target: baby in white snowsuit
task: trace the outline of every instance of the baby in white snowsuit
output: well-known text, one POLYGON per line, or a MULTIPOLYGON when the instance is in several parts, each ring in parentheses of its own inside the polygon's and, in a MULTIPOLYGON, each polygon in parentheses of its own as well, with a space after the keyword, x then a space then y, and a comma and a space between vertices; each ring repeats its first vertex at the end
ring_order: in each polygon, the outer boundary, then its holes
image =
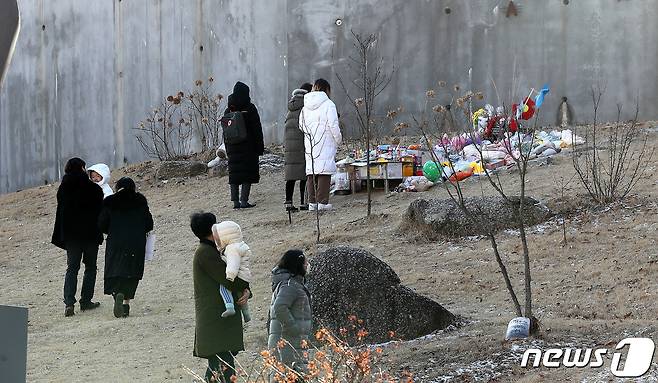
MULTIPOLYGON (((226 278, 230 281, 234 281, 237 276, 246 282, 251 283, 252 277, 249 264, 251 253, 249 246, 244 242, 240 226, 236 223, 232 221, 224 221, 212 226, 213 237, 216 244, 221 253, 222 260, 226 263, 226 278)), ((231 292, 224 286, 220 284, 220 294, 224 302, 226 309, 220 316, 227 317, 236 314, 234 301, 231 292)), ((248 305, 241 306, 242 314, 245 322, 251 321, 248 305)))
POLYGON ((87 169, 87 171, 91 180, 102 188, 104 194, 104 198, 108 197, 108 196, 113 194, 113 191, 109 184, 110 182, 110 175, 111 175, 109 167, 106 164, 100 163, 94 165, 87 169))

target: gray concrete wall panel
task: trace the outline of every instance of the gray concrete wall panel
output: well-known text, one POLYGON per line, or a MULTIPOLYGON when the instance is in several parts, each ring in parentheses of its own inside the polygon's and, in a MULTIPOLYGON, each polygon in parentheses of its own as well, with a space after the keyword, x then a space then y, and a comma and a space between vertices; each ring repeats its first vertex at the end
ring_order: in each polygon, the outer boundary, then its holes
POLYGON ((429 0, 407 1, 385 0, 183 0, 95 0, 18 0, 23 22, 13 61, 0 92, 0 193, 59 180, 64 162, 71 156, 80 156, 90 163, 105 162, 114 167, 145 159, 132 130, 165 95, 192 88, 194 81, 214 76, 217 90, 227 96, 236 80, 244 81, 252 88, 252 99, 260 110, 267 142, 281 142, 289 93, 303 82, 323 76, 332 82, 334 99, 350 131, 354 131, 350 109, 335 77, 339 72, 349 79, 346 66, 351 47, 350 28, 360 33, 377 33, 385 65, 398 68, 389 88, 380 97, 379 115, 393 107, 404 106, 407 115, 418 114, 424 103, 424 92, 442 80, 465 89, 483 90, 491 103, 519 101, 532 88, 547 82, 552 86, 539 117, 543 124, 553 124, 561 96, 568 96, 579 123, 591 120, 590 87, 600 81, 608 88, 601 118, 615 119, 615 104, 622 101, 629 113, 635 98, 640 97, 641 118, 657 119, 658 81, 655 68, 658 61, 658 3, 650 0, 578 0, 565 5, 559 0, 517 2, 519 15, 507 17, 507 0, 429 0), (472 67, 472 85, 467 74, 472 67))

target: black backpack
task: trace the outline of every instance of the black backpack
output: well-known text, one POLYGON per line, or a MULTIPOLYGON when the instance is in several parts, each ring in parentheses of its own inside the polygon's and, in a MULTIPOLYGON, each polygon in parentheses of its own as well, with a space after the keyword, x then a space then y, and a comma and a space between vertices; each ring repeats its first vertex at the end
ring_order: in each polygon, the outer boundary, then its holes
POLYGON ((247 140, 247 131, 244 119, 243 112, 238 111, 234 112, 230 112, 224 115, 221 119, 221 125, 223 129, 223 138, 225 144, 232 145, 243 143, 247 140))

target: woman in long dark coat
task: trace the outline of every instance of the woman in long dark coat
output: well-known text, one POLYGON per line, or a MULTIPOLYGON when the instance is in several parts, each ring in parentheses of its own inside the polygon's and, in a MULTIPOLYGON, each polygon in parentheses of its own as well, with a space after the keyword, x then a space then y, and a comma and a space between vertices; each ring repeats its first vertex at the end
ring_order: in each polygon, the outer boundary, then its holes
POLYGON ((65 317, 74 316, 74 305, 76 301, 77 279, 81 261, 85 266, 80 302, 80 307, 82 311, 98 308, 100 304, 92 301, 96 279, 98 246, 102 243, 103 237, 96 223, 103 204, 103 192, 101 188, 89 179, 85 169, 85 162, 79 158, 70 158, 65 167, 65 174, 57 192, 57 208, 54 228, 51 243, 67 251, 67 267, 64 286, 65 317))
POLYGON ((259 156, 264 153, 264 145, 262 128, 259 115, 256 106, 251 103, 248 86, 241 82, 236 82, 232 94, 228 96, 228 107, 224 114, 242 110, 248 139, 238 144, 226 144, 226 152, 228 159, 229 182, 231 190, 231 199, 236 209, 243 208, 250 208, 256 206, 248 203, 251 185, 259 182, 259 156))
POLYGON ((129 303, 134 297, 139 281, 143 278, 146 243, 146 236, 153 228, 153 219, 146 198, 141 194, 137 192, 134 181, 127 177, 123 177, 116 184, 117 192, 104 200, 104 206, 99 219, 99 227, 107 236, 105 259, 104 294, 114 296, 114 317, 128 317, 130 308, 129 303))
POLYGON ((300 206, 300 210, 307 210, 308 206, 305 202, 306 181, 304 135, 299 128, 299 116, 304 104, 304 95, 312 90, 312 85, 309 83, 305 83, 300 88, 293 91, 292 96, 288 103, 288 111, 285 122, 285 133, 284 137, 285 155, 285 167, 286 193, 285 206, 287 211, 297 211, 298 209, 294 207, 293 198, 295 183, 299 180, 300 206))
POLYGON ((226 263, 221 259, 221 255, 213 239, 212 227, 216 222, 216 217, 211 213, 196 213, 191 216, 190 225, 192 231, 200 241, 192 262, 193 266, 193 275, 195 310, 195 334, 193 355, 208 360, 208 368, 206 372, 206 378, 208 382, 217 374, 220 378, 215 381, 220 381, 222 375, 225 382, 231 382, 231 376, 235 375, 234 357, 240 351, 244 350, 242 315, 236 315, 222 317, 221 313, 225 311, 224 302, 220 295, 219 284, 223 285, 232 293, 234 300, 239 307, 245 305, 250 296, 249 283, 238 278, 230 282, 226 277, 226 263))

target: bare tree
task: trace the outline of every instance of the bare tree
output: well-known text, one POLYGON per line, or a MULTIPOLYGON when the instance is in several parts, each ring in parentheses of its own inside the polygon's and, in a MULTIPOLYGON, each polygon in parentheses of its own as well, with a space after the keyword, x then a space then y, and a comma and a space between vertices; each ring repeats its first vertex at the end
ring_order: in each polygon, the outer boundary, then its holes
MULTIPOLYGON (((642 131, 638 124, 639 104, 637 100, 632 120, 627 123, 622 123, 622 104, 617 104, 617 120, 608 128, 607 142, 602 142, 605 136, 602 132, 604 127, 599 126, 598 116, 602 98, 605 93, 605 88, 599 85, 591 89, 593 108, 593 122, 591 127, 584 127, 583 132, 584 143, 579 149, 572 152, 572 163, 581 183, 585 188, 592 199, 598 203, 604 204, 625 198, 642 178, 644 171, 643 164, 649 162, 653 156, 654 150, 647 147, 648 137, 647 133, 642 136, 642 131), (636 151, 632 146, 635 141, 639 141, 639 146, 636 151)), ((574 128, 573 141, 580 131, 574 128)))
POLYGON ((184 156, 190 154, 190 146, 192 135, 191 121, 186 119, 181 104, 185 96, 183 92, 179 92, 175 95, 170 95, 156 108, 134 129, 137 131, 136 138, 142 148, 149 157, 161 160, 173 160, 184 156))
POLYGON ((320 210, 318 207, 318 183, 316 177, 315 160, 319 158, 320 155, 318 147, 321 141, 317 139, 315 132, 311 131, 305 121, 303 108, 300 114, 300 129, 304 135, 305 141, 309 141, 308 153, 304 153, 310 157, 305 160, 308 162, 309 158, 311 159, 311 167, 313 191, 316 203, 315 215, 316 233, 316 243, 320 242, 321 233, 320 222, 320 210))
MULTIPOLYGON (((558 178, 554 176, 554 183, 559 186, 560 192, 561 202, 565 204, 565 192, 568 185, 575 179, 576 173, 574 173, 568 180, 563 177, 558 178)), ((566 218, 565 214, 561 214, 561 223, 563 236, 563 240, 561 246, 564 247, 567 245, 568 241, 567 242, 566 223, 566 218)))
MULTIPOLYGON (((476 203, 471 203, 465 196, 462 182, 455 176, 457 172, 452 161, 447 161, 448 173, 454 174, 443 185, 449 197, 463 213, 467 220, 474 225, 484 228, 514 307, 517 316, 525 316, 532 321, 532 328, 535 332, 539 323, 533 316, 530 255, 527 238, 527 205, 530 201, 526 197, 526 177, 531 154, 535 126, 524 130, 526 134, 511 135, 509 124, 505 124, 504 131, 506 137, 503 141, 506 154, 513 158, 515 173, 519 180, 519 188, 513 191, 515 195, 510 194, 511 190, 504 184, 497 171, 493 171, 486 166, 482 146, 476 143, 482 138, 472 122, 473 118, 471 103, 473 99, 483 99, 483 93, 469 91, 459 96, 460 89, 456 85, 451 92, 451 102, 447 105, 437 105, 432 108, 434 115, 429 118, 427 110, 436 93, 432 90, 426 92, 426 105, 420 117, 413 117, 416 128, 421 131, 433 161, 440 165, 440 160, 434 150, 435 145, 442 149, 444 153, 449 154, 451 149, 450 144, 445 138, 449 128, 454 127, 453 133, 464 134, 474 143, 481 161, 484 177, 478 177, 490 185, 503 201, 513 207, 515 225, 519 232, 519 240, 522 248, 524 269, 524 288, 525 302, 523 311, 498 245, 497 234, 489 225, 493 218, 476 203), (531 137, 528 142, 524 137, 531 137), (516 137, 515 141, 510 137, 516 137)), ((481 186, 481 194, 484 198, 484 188, 481 186)))
POLYGON ((208 150, 217 148, 223 141, 222 134, 221 119, 224 113, 224 108, 222 103, 223 95, 214 92, 212 87, 214 80, 212 76, 205 83, 201 80, 196 80, 194 90, 188 94, 184 101, 184 105, 187 111, 188 119, 193 123, 194 131, 199 139, 201 146, 201 151, 204 152, 208 150))
POLYGON ((367 216, 370 216, 372 209, 372 191, 370 173, 370 155, 372 143, 372 139, 377 137, 376 129, 377 125, 374 119, 377 105, 375 100, 387 87, 391 82, 394 69, 390 71, 385 71, 383 58, 379 54, 377 35, 371 34, 364 36, 356 33, 352 30, 354 53, 349 58, 348 68, 352 74, 353 79, 349 85, 340 74, 336 74, 338 81, 354 109, 356 114, 358 125, 366 146, 367 192, 368 196, 367 207, 367 216))
POLYGON ((134 128, 137 132, 136 137, 141 147, 149 157, 164 160, 170 160, 184 157, 192 153, 193 147, 203 152, 216 148, 222 143, 222 136, 221 119, 225 110, 222 105, 223 95, 213 92, 212 86, 214 81, 212 76, 205 83, 200 80, 196 80, 194 91, 187 93, 181 91, 174 95, 170 95, 141 122, 134 128), (196 147, 193 143, 195 136, 199 141, 201 147, 196 147))

